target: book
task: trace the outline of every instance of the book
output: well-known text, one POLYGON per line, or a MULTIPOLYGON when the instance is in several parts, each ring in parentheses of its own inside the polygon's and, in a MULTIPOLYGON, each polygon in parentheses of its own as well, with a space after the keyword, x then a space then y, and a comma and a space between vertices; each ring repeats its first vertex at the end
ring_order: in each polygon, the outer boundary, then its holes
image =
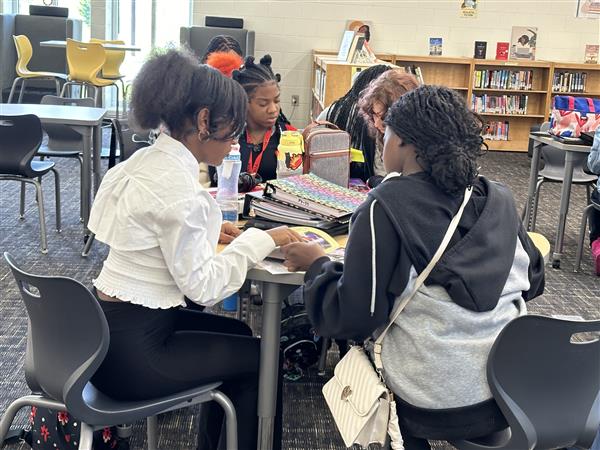
POLYGON ((477 59, 485 59, 486 57, 487 42, 485 41, 475 41, 474 48, 474 58, 477 59))
MULTIPOLYGON (((307 242, 315 242, 319 244, 330 258, 335 261, 343 261, 344 253, 344 248, 330 235, 324 231, 313 227, 300 226, 290 228, 295 231, 307 242)), ((267 256, 270 258, 281 260, 285 260, 285 257, 280 248, 277 248, 267 256)))
POLYGON ((431 38, 430 36, 429 41, 429 55, 432 56, 441 56, 442 54, 443 42, 443 38, 440 37, 436 38, 431 38))
POLYGON ((266 183, 264 197, 316 214, 328 220, 343 220, 348 221, 351 215, 366 199, 366 194, 342 187, 311 174, 290 176, 289 178, 272 180, 266 183))
POLYGON ((510 53, 510 59, 514 59, 535 60, 535 55, 537 36, 537 27, 533 27, 513 26, 512 29, 510 53))
POLYGON ((508 42, 497 42, 496 53, 496 60, 506 60, 508 59, 510 43, 508 42))
POLYGON ((600 48, 600 46, 598 45, 593 45, 587 44, 585 47, 585 56, 584 63, 589 64, 598 64, 598 56, 600 48))
POLYGON ((347 62, 355 62, 355 60, 362 50, 365 43, 365 39, 366 39, 364 35, 360 33, 356 33, 349 51, 347 62))
POLYGON ((356 33, 355 31, 347 30, 344 32, 337 56, 337 61, 347 61, 349 57, 351 47, 353 43, 356 33))

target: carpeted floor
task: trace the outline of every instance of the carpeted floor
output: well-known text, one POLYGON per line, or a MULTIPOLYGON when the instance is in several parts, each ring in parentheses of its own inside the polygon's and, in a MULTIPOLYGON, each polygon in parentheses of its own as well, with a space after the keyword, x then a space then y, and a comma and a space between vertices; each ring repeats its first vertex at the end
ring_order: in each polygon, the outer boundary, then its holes
MULTIPOLYGON (((19 185, 15 182, 0 182, 0 252, 10 251, 26 270, 36 273, 70 276, 88 285, 98 272, 108 251, 100 244, 96 244, 87 260, 80 256, 82 245, 82 227, 79 221, 79 170, 77 161, 57 159, 56 163, 61 175, 62 213, 63 217, 62 232, 58 235, 54 229, 53 182, 47 178, 44 182, 49 253, 43 256, 40 251, 37 208, 32 190, 28 190, 26 216, 24 221, 18 220, 18 201, 19 185)), ((593 276, 589 252, 586 248, 582 270, 576 274, 572 272, 579 221, 585 201, 585 189, 575 186, 572 191, 570 214, 566 231, 564 256, 561 271, 547 267, 545 294, 528 305, 534 313, 576 315, 588 319, 600 319, 600 278, 593 276)), ((284 449, 344 449, 320 392, 324 379, 317 376, 315 370, 298 382, 286 383, 284 391, 284 449)), ((28 392, 22 371, 26 329, 26 315, 15 284, 4 260, 0 258, 0 412, 15 398, 28 392)), ((529 166, 527 155, 496 152, 487 154, 483 159, 481 173, 506 184, 513 190, 519 209, 523 206, 526 194, 529 166)), ((159 446, 163 449, 195 449, 196 415, 192 409, 166 414, 159 418, 160 437, 159 446)), ((554 241, 560 194, 560 184, 547 184, 542 188, 537 231, 554 241)), ((145 426, 141 423, 135 423, 131 443, 132 449, 145 448, 145 426)), ((256 332, 260 319, 260 307, 253 307, 250 314, 250 322, 256 332)), ((329 354, 328 365, 329 376, 338 357, 334 348, 329 354)), ((25 423, 25 410, 14 423, 19 426, 25 423)), ((446 443, 434 443, 435 448, 451 449, 446 443)), ((5 448, 12 449, 25 448, 24 444, 15 444, 5 448)))

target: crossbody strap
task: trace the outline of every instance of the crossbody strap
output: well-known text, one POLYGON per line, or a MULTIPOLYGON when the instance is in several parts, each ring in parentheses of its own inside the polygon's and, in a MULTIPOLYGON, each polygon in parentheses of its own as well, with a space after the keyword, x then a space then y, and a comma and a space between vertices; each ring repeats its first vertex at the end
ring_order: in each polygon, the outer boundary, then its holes
POLYGON ((444 237, 436 252, 427 266, 418 276, 411 291, 401 299, 395 307, 390 316, 390 320, 387 326, 374 342, 374 362, 377 369, 382 370, 381 352, 383 339, 394 322, 410 300, 411 300, 427 278, 443 254, 447 247, 457 227, 466 206, 470 198, 472 191, 472 187, 466 187, 463 201, 458 211, 451 221, 444 237))

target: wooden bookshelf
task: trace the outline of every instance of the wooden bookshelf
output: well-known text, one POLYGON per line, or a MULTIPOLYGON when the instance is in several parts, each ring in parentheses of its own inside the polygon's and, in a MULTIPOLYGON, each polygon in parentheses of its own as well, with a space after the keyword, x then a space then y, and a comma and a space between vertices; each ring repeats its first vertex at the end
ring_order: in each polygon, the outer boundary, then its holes
MULTIPOLYGON (((524 114, 500 114, 488 112, 479 114, 486 121, 508 123, 508 140, 485 140, 490 150, 507 151, 526 151, 528 147, 530 128, 549 119, 553 96, 558 95, 586 96, 600 98, 600 65, 544 61, 506 60, 507 61, 435 56, 414 56, 387 54, 379 54, 378 58, 400 67, 419 66, 425 83, 441 85, 452 88, 461 93, 468 105, 472 104, 474 96, 490 95, 495 96, 527 95, 527 106, 524 114), (475 88, 476 74, 477 70, 531 71, 531 89, 475 88), (586 84, 584 92, 553 92, 554 72, 574 72, 587 74, 586 84)), ((350 87, 351 77, 351 68, 342 66, 357 66, 352 64, 325 62, 315 54, 313 65, 329 64, 330 70, 337 66, 327 77, 326 95, 321 103, 313 90, 313 106, 310 117, 316 117, 321 110, 346 93, 350 87), (337 75, 336 70, 344 71, 344 75, 337 75)), ((338 52, 321 52, 331 58, 338 52)), ((313 71, 313 87, 314 89, 314 69, 313 71)))

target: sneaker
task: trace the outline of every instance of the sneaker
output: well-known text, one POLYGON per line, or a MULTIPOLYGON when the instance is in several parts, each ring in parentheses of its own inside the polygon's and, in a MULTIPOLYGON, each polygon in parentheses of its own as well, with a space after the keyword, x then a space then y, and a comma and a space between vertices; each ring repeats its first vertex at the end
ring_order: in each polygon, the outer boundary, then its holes
POLYGON ((595 272, 597 276, 600 276, 600 238, 598 238, 592 243, 591 248, 592 258, 594 262, 595 272))

